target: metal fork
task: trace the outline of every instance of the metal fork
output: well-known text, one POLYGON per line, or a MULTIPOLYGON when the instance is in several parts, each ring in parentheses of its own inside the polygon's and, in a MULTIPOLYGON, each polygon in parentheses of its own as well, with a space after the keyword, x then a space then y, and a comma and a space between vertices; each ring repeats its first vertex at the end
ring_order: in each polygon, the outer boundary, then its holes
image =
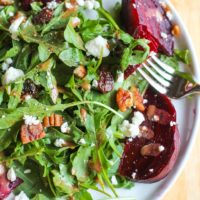
POLYGON ((152 87, 160 93, 164 94, 171 98, 176 99, 180 98, 197 93, 199 93, 200 95, 200 85, 196 83, 193 81, 189 81, 184 78, 177 73, 176 73, 175 69, 168 65, 162 62, 158 57, 156 53, 151 53, 150 57, 142 64, 142 67, 139 67, 137 70, 147 81, 152 87))

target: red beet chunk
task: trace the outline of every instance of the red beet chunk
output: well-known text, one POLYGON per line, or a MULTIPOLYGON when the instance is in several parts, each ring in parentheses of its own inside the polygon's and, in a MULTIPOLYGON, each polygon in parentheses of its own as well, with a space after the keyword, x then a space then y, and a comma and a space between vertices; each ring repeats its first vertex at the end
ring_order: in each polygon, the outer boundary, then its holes
POLYGON ((20 178, 18 178, 13 182, 9 181, 6 176, 6 173, 2 173, 4 174, 0 175, 0 200, 3 200, 5 198, 16 188, 23 182, 20 178))
POLYGON ((174 47, 173 37, 171 33, 172 25, 171 23, 166 16, 166 14, 164 10, 160 4, 158 0, 123 0, 122 9, 122 18, 126 28, 128 32, 137 38, 145 38, 151 41, 150 46, 152 51, 158 51, 165 54, 170 55, 174 54, 173 53, 173 45, 174 47), (167 36, 165 39, 165 35, 167 36))
MULTIPOLYGON (((142 124, 151 129, 154 133, 153 137, 148 138, 142 137, 137 137, 131 141, 127 140, 124 151, 119 168, 119 172, 121 175, 139 182, 154 182, 159 180, 163 178, 170 172, 174 165, 179 151, 180 143, 180 139, 178 130, 176 126, 170 126, 170 124, 164 125, 151 121, 146 118, 146 121, 142 124), (144 155, 144 153, 148 154, 149 153, 144 147, 152 146, 152 144, 158 145, 159 144, 164 147, 164 151, 163 149, 157 154, 153 148, 152 155, 144 155)), ((171 119, 176 122, 176 113, 175 109, 168 98, 165 95, 157 94, 149 88, 144 98, 148 100, 148 105, 156 105, 157 108, 167 111, 171 115, 171 119)))

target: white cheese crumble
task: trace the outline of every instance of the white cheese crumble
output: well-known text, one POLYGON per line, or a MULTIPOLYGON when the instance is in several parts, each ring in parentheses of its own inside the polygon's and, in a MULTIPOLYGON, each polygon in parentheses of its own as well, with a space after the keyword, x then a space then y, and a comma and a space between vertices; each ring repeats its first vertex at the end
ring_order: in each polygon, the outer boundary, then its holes
POLYGON ((5 60, 5 64, 6 63, 9 65, 13 63, 13 62, 12 58, 8 58, 5 60))
POLYGON ((15 67, 10 67, 5 73, 2 78, 2 84, 5 85, 6 85, 15 81, 20 78, 24 76, 24 72, 22 70, 14 68, 15 67))
POLYGON ((173 121, 170 121, 170 126, 172 127, 176 125, 177 125, 177 123, 173 121))
POLYGON ((73 27, 75 27, 79 25, 81 21, 79 17, 73 17, 71 22, 73 27))
POLYGON ((92 87, 97 88, 98 86, 98 81, 97 80, 93 80, 92 83, 92 87))
POLYGON ((145 119, 143 114, 141 112, 137 111, 138 112, 134 112, 134 117, 132 119, 132 123, 138 126, 141 124, 142 124, 142 123, 145 119))
POLYGON ((149 172, 152 172, 150 173, 154 172, 154 169, 149 169, 149 172))
POLYGON ((134 3, 132 4, 135 9, 136 9, 136 4, 134 3))
POLYGON ((148 102, 147 98, 146 100, 145 98, 143 101, 143 104, 147 104, 148 102))
POLYGON ((22 191, 18 194, 18 195, 14 197, 14 200, 29 200, 28 196, 22 191))
POLYGON ((122 72, 118 72, 117 75, 117 81, 115 82, 119 83, 123 83, 124 81, 124 73, 122 72))
POLYGON ((25 97, 25 101, 27 101, 31 99, 32 98, 31 95, 26 95, 25 97))
POLYGON ((91 10, 94 8, 94 2, 90 0, 86 0, 84 5, 86 9, 91 10))
POLYGON ((65 146, 66 142, 64 139, 60 138, 58 139, 56 139, 54 143, 55 146, 58 147, 63 147, 64 144, 65 146))
POLYGON ((168 35, 166 33, 162 32, 161 31, 161 36, 163 39, 167 39, 168 35))
POLYGON ((113 185, 117 185, 118 183, 117 178, 116 180, 116 176, 112 176, 111 179, 111 181, 113 185))
POLYGON ((25 171, 24 169, 24 174, 30 174, 31 173, 31 169, 26 169, 25 171))
POLYGON ((7 175, 7 179, 11 181, 12 182, 14 182, 17 178, 16 174, 13 168, 12 167, 8 170, 7 175))
POLYGON ((61 126, 60 128, 62 133, 70 133, 70 129, 71 130, 68 124, 68 122, 64 122, 61 126))
POLYGON ((160 120, 160 119, 158 115, 154 115, 152 119, 152 120, 156 122, 160 120))
POLYGON ((140 129, 139 127, 145 119, 143 114, 141 112, 137 111, 138 112, 134 112, 134 117, 132 118, 132 122, 131 124, 128 120, 124 120, 122 124, 121 124, 119 128, 124 134, 124 136, 129 137, 135 138, 135 137, 140 135, 140 129))
POLYGON ((47 3, 47 8, 51 10, 53 10, 57 8, 58 4, 55 0, 52 1, 47 3))
POLYGON ((15 33, 19 31, 18 30, 20 26, 25 19, 25 16, 22 15, 20 16, 12 22, 12 23, 9 28, 9 30, 11 33, 15 33))
POLYGON ((4 165, 0 164, 0 176, 4 174, 5 173, 5 169, 4 165))
POLYGON ((37 125, 41 122, 36 118, 38 117, 28 115, 24 115, 24 117, 23 118, 26 125, 37 125))
POLYGON ((8 70, 9 66, 9 63, 8 65, 5 61, 3 64, 2 62, 2 70, 4 71, 8 70))
POLYGON ((136 173, 134 171, 132 174, 132 178, 135 179, 136 177, 136 173))
POLYGON ((106 39, 101 36, 99 36, 97 37, 92 40, 88 41, 85 45, 85 47, 89 54, 99 58, 102 56, 103 57, 107 57, 110 53, 110 51, 108 47, 108 43, 107 39, 106 39))
POLYGON ((140 133, 139 127, 137 125, 133 124, 131 124, 128 120, 124 120, 119 129, 122 131, 125 137, 135 137, 139 135, 140 133))
POLYGON ((159 147, 159 151, 161 152, 165 150, 165 147, 161 145, 159 147))
POLYGON ((79 140, 79 143, 84 145, 85 143, 86 145, 86 142, 84 138, 83 138, 79 140))

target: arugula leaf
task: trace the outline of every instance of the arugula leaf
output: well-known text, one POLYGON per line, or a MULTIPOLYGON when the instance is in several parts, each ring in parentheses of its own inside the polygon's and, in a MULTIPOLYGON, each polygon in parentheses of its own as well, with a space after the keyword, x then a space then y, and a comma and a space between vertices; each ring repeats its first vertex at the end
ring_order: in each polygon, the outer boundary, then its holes
POLYGON ((64 37, 67 42, 74 45, 75 48, 76 46, 76 48, 81 50, 85 50, 83 41, 82 40, 80 36, 74 29, 72 25, 72 24, 71 20, 70 20, 64 32, 64 37))
POLYGON ((46 45, 42 44, 39 44, 38 48, 39 56, 40 60, 43 62, 45 61, 50 57, 51 53, 46 45))
POLYGON ((184 63, 186 64, 190 64, 191 59, 189 50, 188 49, 184 50, 175 49, 174 52, 175 52, 175 56, 184 63))
POLYGON ((85 147, 81 146, 77 152, 77 154, 72 162, 72 174, 75 175, 80 182, 85 182, 87 180, 89 172, 88 166, 88 162, 89 158, 91 155, 92 148, 87 146, 88 147, 85 147))
POLYGON ((72 67, 74 67, 80 64, 84 64, 85 62, 85 58, 81 50, 80 50, 76 48, 69 48, 69 49, 62 51, 59 56, 60 60, 64 62, 67 66, 72 67))
POLYGON ((71 174, 69 170, 69 169, 68 165, 60 164, 59 167, 59 171, 55 170, 52 171, 53 177, 53 182, 56 188, 59 192, 71 195, 77 192, 77 188, 75 184, 75 180, 71 174))

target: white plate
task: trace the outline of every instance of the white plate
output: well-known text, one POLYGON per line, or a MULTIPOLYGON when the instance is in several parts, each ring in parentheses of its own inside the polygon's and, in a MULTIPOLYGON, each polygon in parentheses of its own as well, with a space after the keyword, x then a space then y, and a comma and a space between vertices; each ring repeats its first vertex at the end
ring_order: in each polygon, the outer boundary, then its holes
MULTIPOLYGON (((190 99, 186 99, 174 101, 173 102, 177 111, 177 115, 178 125, 181 137, 181 144, 180 153, 174 168, 168 176, 161 181, 151 184, 146 184, 136 183, 134 187, 129 190, 121 189, 117 190, 120 197, 132 197, 137 200, 158 200, 162 198, 173 184, 182 170, 187 160, 196 136, 198 131, 198 120, 200 116, 200 98, 196 97, 190 99)), ((179 16, 174 8, 168 0, 167 2, 171 8, 174 18, 174 22, 180 26, 182 35, 179 39, 176 44, 179 48, 184 49, 188 48, 192 55, 192 60, 193 72, 195 76, 196 80, 200 82, 200 73, 199 68, 197 62, 197 58, 189 35, 183 22, 179 16)), ((121 0, 103 0, 105 9, 111 10, 115 4, 121 0)), ((105 198, 105 196, 95 192, 92 192, 94 199, 97 200, 105 198)))

